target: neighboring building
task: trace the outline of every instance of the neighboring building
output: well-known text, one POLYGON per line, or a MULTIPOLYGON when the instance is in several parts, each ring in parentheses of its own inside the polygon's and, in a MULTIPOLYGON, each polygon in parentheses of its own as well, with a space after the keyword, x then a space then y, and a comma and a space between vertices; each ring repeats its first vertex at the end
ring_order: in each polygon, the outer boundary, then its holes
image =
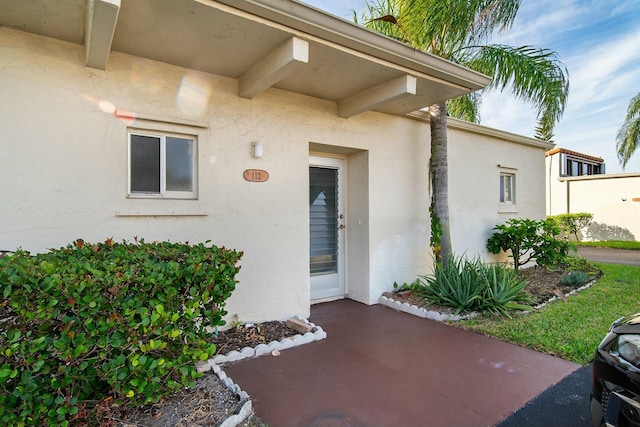
MULTIPOLYGON (((243 321, 282 319, 293 314, 308 315, 310 303, 346 297, 371 305, 396 282, 410 281, 431 269, 428 166, 430 153, 428 117, 419 108, 484 87, 489 78, 304 5, 283 0, 219 1, 169 0, 38 0, 5 0, 0 3, 0 187, 0 249, 22 248, 36 252, 66 245, 79 237, 89 241, 145 239, 198 242, 207 240, 244 251, 239 284, 226 309, 243 321)), ((489 257, 484 246, 493 226, 512 216, 544 218, 544 152, 553 146, 533 139, 454 120, 449 120, 450 198, 453 245, 456 253, 489 257)))
POLYGON ((559 177, 594 175, 605 174, 605 164, 603 158, 588 155, 562 148, 555 148, 546 152, 546 158, 548 159, 549 167, 557 169, 557 173, 559 177))
POLYGON ((605 174, 605 165, 602 158, 592 156, 561 148, 556 148, 546 153, 547 183, 546 195, 547 199, 547 215, 556 215, 566 213, 588 212, 594 215, 593 222, 582 233, 585 240, 636 240, 640 234, 640 173, 605 174))

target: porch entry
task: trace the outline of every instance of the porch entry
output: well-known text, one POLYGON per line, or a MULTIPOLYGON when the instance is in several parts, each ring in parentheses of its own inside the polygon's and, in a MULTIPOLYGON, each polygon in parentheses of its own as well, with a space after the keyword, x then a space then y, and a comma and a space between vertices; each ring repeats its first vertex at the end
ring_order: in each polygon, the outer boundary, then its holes
POLYGON ((344 171, 346 162, 342 159, 311 156, 309 169, 310 239, 310 299, 315 302, 341 298, 345 296, 344 268, 345 264, 345 221, 344 217, 345 197, 344 171))

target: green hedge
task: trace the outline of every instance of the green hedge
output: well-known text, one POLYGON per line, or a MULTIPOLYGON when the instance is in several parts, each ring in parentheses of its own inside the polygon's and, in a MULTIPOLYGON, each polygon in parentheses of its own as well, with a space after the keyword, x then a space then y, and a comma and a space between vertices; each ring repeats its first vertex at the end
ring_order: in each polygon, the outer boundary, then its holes
POLYGON ((143 241, 116 243, 109 239, 103 244, 91 244, 78 240, 64 248, 33 256, 23 250, 0 259, 0 425, 64 425, 80 423, 94 405, 107 398, 133 405, 156 402, 178 388, 191 385, 197 377, 195 362, 212 357, 216 348, 210 341, 210 328, 224 324, 224 304, 235 288, 241 252, 206 244, 147 243, 143 241))
POLYGON ((568 213, 552 216, 548 216, 547 219, 553 221, 568 235, 573 235, 576 241, 580 241, 578 233, 589 225, 593 219, 593 214, 584 212, 579 213, 568 213))

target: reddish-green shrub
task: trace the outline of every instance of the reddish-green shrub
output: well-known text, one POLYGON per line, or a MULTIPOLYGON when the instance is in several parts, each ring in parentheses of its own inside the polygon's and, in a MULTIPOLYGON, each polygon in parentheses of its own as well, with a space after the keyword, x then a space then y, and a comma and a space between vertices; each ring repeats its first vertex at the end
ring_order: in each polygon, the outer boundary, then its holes
POLYGON ((33 256, 22 250, 0 259, 0 425, 67 425, 77 419, 79 409, 108 398, 134 405, 155 402, 180 387, 191 385, 197 377, 195 362, 208 359, 215 353, 208 328, 224 324, 224 304, 235 288, 241 252, 206 244, 146 243, 115 243, 110 238, 103 244, 89 244, 79 240, 64 248, 33 256))

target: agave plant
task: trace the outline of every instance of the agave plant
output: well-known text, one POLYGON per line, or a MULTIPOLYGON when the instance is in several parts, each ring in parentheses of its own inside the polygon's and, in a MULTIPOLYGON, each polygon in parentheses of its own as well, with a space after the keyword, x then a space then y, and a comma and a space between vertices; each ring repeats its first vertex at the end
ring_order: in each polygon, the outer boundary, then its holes
POLYGON ((419 279, 425 285, 423 289, 423 295, 429 302, 452 307, 456 309, 455 314, 459 314, 464 311, 472 311, 480 304, 482 297, 482 290, 478 275, 478 267, 480 262, 476 260, 468 260, 463 257, 457 257, 453 255, 444 260, 442 264, 435 264, 434 274, 423 276, 419 279))
POLYGON ((589 278, 588 274, 582 271, 571 271, 562 276, 560 280, 560 284, 565 285, 577 287, 582 285, 587 282, 589 278))
POLYGON ((518 300, 526 285, 526 281, 519 278, 514 270, 495 264, 490 265, 483 265, 480 272, 483 282, 484 292, 481 309, 493 313, 500 313, 510 317, 509 310, 527 310, 531 308, 526 305, 518 304, 518 300))
POLYGON ((509 316, 509 310, 525 310, 531 308, 526 305, 519 304, 526 282, 518 278, 517 273, 513 270, 497 264, 484 264, 479 258, 469 259, 453 255, 449 257, 441 264, 436 263, 433 274, 419 277, 422 286, 413 289, 414 293, 424 297, 428 302, 451 307, 455 309, 455 314, 471 311, 484 311, 492 313, 499 313, 509 316))

